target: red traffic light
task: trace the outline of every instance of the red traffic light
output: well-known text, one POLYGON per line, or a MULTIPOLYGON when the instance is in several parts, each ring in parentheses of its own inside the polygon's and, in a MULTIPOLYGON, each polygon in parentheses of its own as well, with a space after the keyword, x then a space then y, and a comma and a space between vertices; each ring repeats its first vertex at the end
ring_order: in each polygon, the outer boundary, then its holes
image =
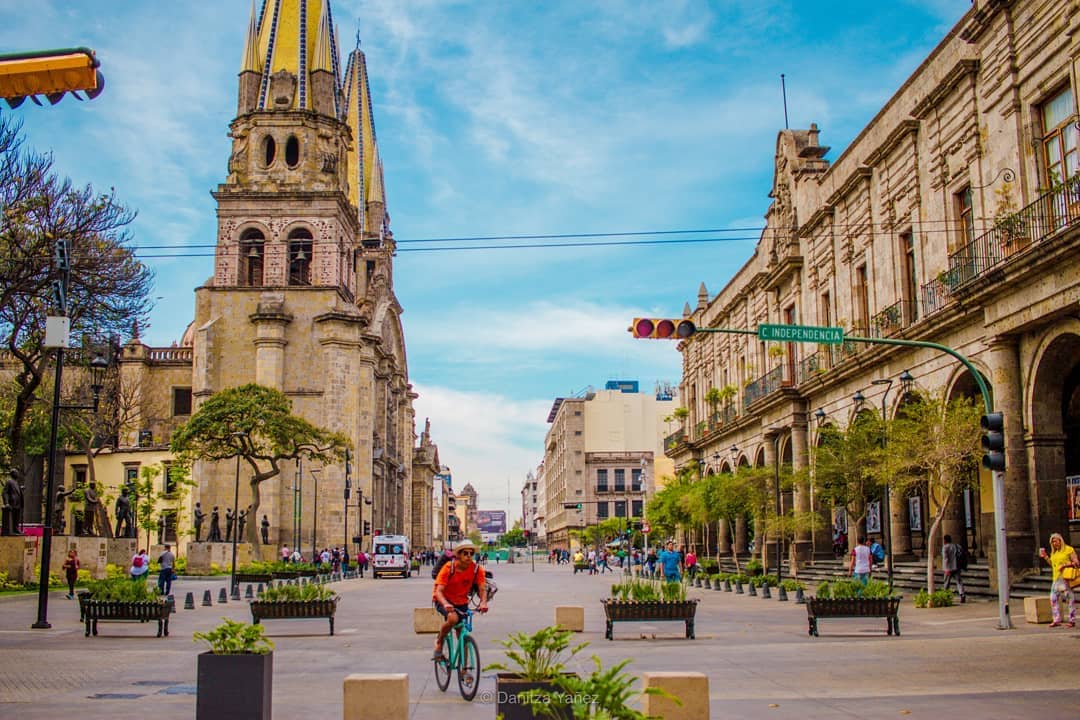
POLYGON ((677 340, 689 338, 696 333, 696 327, 692 321, 684 319, 654 318, 635 318, 630 330, 635 338, 663 339, 672 339, 677 340))

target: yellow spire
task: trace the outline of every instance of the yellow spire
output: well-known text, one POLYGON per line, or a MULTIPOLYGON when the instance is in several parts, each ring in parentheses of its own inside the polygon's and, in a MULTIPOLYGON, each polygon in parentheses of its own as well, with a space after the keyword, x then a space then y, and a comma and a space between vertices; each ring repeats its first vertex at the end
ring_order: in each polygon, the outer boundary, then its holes
POLYGON ((328 11, 328 4, 323 4, 310 68, 312 72, 321 70, 333 73, 334 67, 332 47, 334 46, 334 35, 330 23, 328 11))
POLYGON ((264 0, 258 31, 258 57, 263 58, 261 66, 264 77, 258 104, 259 109, 312 109, 311 71, 323 69, 333 72, 335 65, 336 44, 329 0, 264 0), (296 78, 296 89, 287 108, 275 104, 276 98, 271 97, 271 76, 284 70, 296 78))
POLYGON ((255 0, 252 0, 251 11, 248 30, 245 42, 241 70, 241 72, 252 71, 257 72, 261 72, 261 65, 258 52, 258 29, 257 24, 255 0))
POLYGON ((376 184, 375 175, 377 171, 377 143, 372 112, 369 87, 364 53, 357 47, 350 55, 345 75, 345 121, 352 130, 354 141, 348 157, 349 165, 350 200, 358 208, 362 224, 365 219, 367 203, 373 200, 372 191, 376 184))

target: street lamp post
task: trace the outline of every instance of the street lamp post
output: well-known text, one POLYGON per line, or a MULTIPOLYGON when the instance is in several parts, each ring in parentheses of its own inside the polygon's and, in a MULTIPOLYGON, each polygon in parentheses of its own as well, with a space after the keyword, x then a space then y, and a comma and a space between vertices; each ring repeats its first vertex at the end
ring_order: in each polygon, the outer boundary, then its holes
POLYGON ((318 487, 321 471, 317 469, 313 469, 309 471, 314 479, 314 492, 313 517, 312 556, 312 561, 315 562, 317 550, 317 531, 318 509, 318 502, 319 496, 318 487))
MULTIPOLYGON (((246 432, 238 431, 232 433, 231 437, 235 439, 237 443, 236 467, 235 471, 234 492, 234 501, 233 506, 236 513, 234 517, 238 518, 238 494, 240 471, 240 462, 243 448, 243 438, 249 437, 246 432)), ((239 533, 239 523, 234 521, 235 525, 232 535, 230 585, 231 592, 236 592, 238 588, 236 580, 237 537, 239 533)))
MULTIPOLYGON (((891 592, 893 585, 893 569, 891 514, 890 484, 886 478, 884 489, 883 504, 884 506, 879 514, 882 524, 882 530, 886 546, 886 559, 888 584, 891 592)), ((887 425, 886 421, 887 403, 887 397, 893 383, 892 378, 874 379, 871 385, 884 385, 885 389, 881 398, 882 446, 883 450, 887 443, 887 425)))
POLYGON ((776 543, 777 557, 777 575, 778 581, 782 581, 783 577, 782 570, 782 562, 785 543, 784 540, 784 535, 781 529, 781 513, 780 464, 782 460, 780 453, 780 436, 778 432, 773 438, 774 446, 774 457, 775 509, 777 521, 777 539, 776 543))
POLYGON ((348 449, 345 450, 345 478, 343 495, 344 501, 344 510, 343 551, 346 556, 348 555, 349 540, 348 529, 348 508, 351 495, 351 457, 348 449))
MULTIPOLYGON (((87 410, 98 411, 104 373, 108 366, 108 362, 99 352, 90 363, 92 400, 92 405, 62 405, 60 401, 65 339, 63 343, 57 346, 53 401, 50 430, 48 473, 46 484, 46 503, 41 548, 37 620, 30 626, 34 629, 48 629, 52 627, 47 618, 48 596, 55 496, 57 439, 58 435, 59 413, 61 409, 87 410)), ((61 293, 61 313, 66 311, 63 301, 63 293, 61 293)), ((63 285, 66 291, 66 278, 63 285)))

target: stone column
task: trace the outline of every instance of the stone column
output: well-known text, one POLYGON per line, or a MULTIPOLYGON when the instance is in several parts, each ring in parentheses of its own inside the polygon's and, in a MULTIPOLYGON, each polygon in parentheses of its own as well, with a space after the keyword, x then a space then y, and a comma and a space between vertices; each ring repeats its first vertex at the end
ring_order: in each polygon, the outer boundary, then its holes
POLYGON ((731 554, 731 544, 730 525, 727 519, 720 519, 717 523, 717 552, 723 557, 731 554))
MULTIPOLYGON (((793 468, 796 472, 805 470, 808 466, 808 442, 807 427, 805 423, 797 423, 792 426, 791 435, 793 468)), ((811 497, 809 477, 804 473, 796 485, 794 496, 794 507, 797 513, 804 516, 811 511, 811 497)), ((812 558, 813 545, 811 530, 807 529, 798 532, 795 538, 794 551, 796 560, 800 566, 812 558)))
MULTIPOLYGON (((1032 528, 1030 495, 1028 483, 1027 458, 1023 435, 1021 375, 1018 348, 1015 339, 999 336, 989 339, 989 361, 995 410, 1004 413, 1004 427, 1006 464, 1004 492, 1006 538, 1010 576, 1015 579, 1034 563, 1036 543, 1032 528)), ((990 545, 991 588, 996 591, 997 584, 994 572, 997 548, 990 545)))
POLYGON ((907 498, 893 487, 890 487, 888 515, 890 526, 890 538, 894 562, 896 561, 913 559, 911 548, 911 539, 908 514, 908 503, 907 498))
POLYGON ((740 516, 736 518, 735 527, 735 552, 740 555, 745 555, 748 551, 748 539, 747 524, 745 516, 740 516))
MULTIPOLYGON (((766 503, 775 513, 777 488, 775 476, 778 459, 776 451, 777 436, 775 433, 765 434, 764 453, 765 467, 771 472, 766 485, 766 503)), ((762 561, 768 571, 776 568, 776 560, 778 556, 779 544, 775 538, 770 535, 767 539, 764 523, 759 522, 755 525, 758 532, 757 548, 762 554, 762 561), (766 545, 769 551, 764 555, 766 545)))
POLYGON ((260 302, 259 309, 249 317, 256 329, 254 343, 256 350, 255 382, 263 386, 279 389, 284 388, 284 351, 288 341, 285 336, 287 326, 292 320, 292 316, 283 311, 281 302, 260 302))

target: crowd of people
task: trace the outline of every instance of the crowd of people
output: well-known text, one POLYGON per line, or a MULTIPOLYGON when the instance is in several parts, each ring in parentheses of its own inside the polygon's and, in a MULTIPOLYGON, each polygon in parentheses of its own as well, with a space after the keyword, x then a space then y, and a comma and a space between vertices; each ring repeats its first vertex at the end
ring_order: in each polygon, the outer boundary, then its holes
POLYGON ((650 547, 647 551, 642 549, 619 547, 614 549, 602 548, 578 549, 572 553, 566 549, 552 549, 548 555, 548 563, 557 565, 572 564, 574 573, 583 572, 591 575, 613 572, 617 569, 625 571, 635 568, 644 568, 649 576, 661 571, 667 580, 680 580, 684 574, 692 579, 699 570, 696 554, 681 544, 676 551, 673 541, 669 541, 663 546, 650 547))

